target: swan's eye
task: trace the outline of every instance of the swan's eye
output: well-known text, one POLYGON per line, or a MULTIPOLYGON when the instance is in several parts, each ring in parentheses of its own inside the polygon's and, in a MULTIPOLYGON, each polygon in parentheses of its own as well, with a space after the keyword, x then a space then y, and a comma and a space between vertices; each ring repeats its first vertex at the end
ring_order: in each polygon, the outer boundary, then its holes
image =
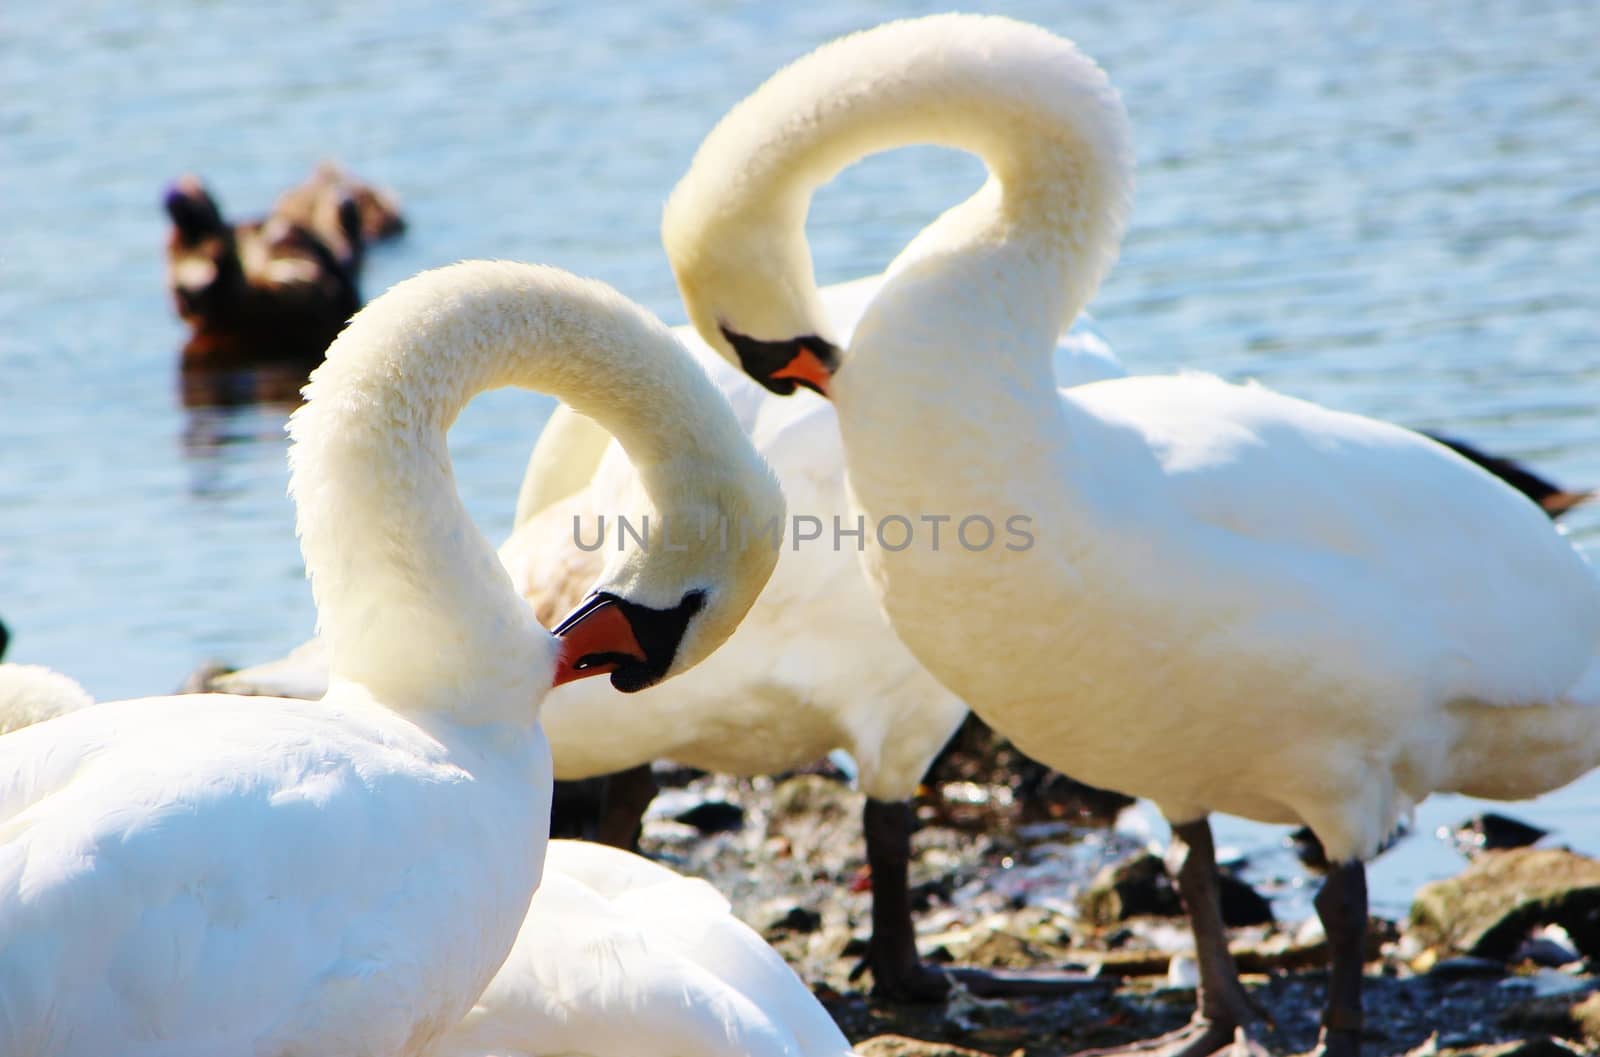
POLYGON ((828 384, 839 363, 839 350, 831 343, 815 335, 808 335, 780 341, 764 341, 741 334, 723 325, 720 330, 739 356, 741 366, 746 373, 775 394, 787 396, 793 394, 798 386, 803 386, 826 397, 828 384))

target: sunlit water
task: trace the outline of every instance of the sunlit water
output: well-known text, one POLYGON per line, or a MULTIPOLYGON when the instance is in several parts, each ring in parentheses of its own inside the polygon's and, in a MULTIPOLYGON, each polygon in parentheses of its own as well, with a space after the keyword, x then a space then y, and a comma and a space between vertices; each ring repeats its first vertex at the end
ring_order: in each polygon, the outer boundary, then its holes
MULTIPOLYGON (((15 632, 13 659, 57 665, 104 698, 168 691, 205 659, 251 662, 277 655, 309 634, 313 615, 291 527, 280 409, 186 412, 177 401, 175 354, 182 333, 161 292, 162 186, 185 169, 201 172, 233 214, 251 214, 328 154, 403 194, 412 232, 369 262, 369 294, 425 267, 485 255, 546 261, 609 281, 674 322, 682 317, 656 235, 660 205, 713 120, 781 63, 840 33, 922 8, 902 2, 543 4, 332 6, 293 1, 274 5, 34 5, 0 27, 0 613, 15 632)), ((1412 425, 1446 430, 1531 462, 1563 483, 1600 483, 1600 58, 1592 3, 1348 3, 1015 2, 994 6, 1075 37, 1119 83, 1135 124, 1142 176, 1125 254, 1093 306, 1106 335, 1134 370, 1204 369, 1412 425)), ((829 281, 877 270, 924 222, 977 185, 976 161, 921 149, 870 160, 820 195, 810 226, 821 278, 829 281)), ((506 533, 523 460, 551 405, 546 398, 499 392, 476 402, 451 437, 461 491, 488 536, 506 533)), ((1379 898, 1393 908, 1418 880, 1457 869, 1455 854, 1422 837, 1390 856, 1379 898)), ((1556 823, 1563 838, 1600 851, 1594 785, 1514 811, 1556 823)), ((1591 554, 1600 548, 1600 508, 1571 514, 1570 531, 1591 554)), ((1226 839, 1253 847, 1272 835, 1228 829, 1226 839)))

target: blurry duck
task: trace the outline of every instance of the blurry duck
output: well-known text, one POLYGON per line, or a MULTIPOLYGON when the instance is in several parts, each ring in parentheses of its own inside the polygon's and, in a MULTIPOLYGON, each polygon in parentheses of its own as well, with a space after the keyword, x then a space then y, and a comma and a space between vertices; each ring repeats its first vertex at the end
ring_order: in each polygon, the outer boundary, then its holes
MULTIPOLYGON (((282 216, 233 225, 225 219, 212 194, 195 175, 184 175, 170 187, 163 202, 171 222, 167 245, 166 281, 177 313, 192 330, 180 353, 184 368, 235 369, 278 364, 309 368, 320 362, 326 349, 361 304, 355 274, 315 232, 282 216)), ((359 243, 360 211, 348 197, 338 205, 337 218, 346 238, 359 243)))
POLYGON ((280 195, 273 207, 272 214, 317 235, 353 275, 359 278, 366 247, 401 235, 407 227, 397 198, 392 191, 369 184, 353 176, 335 161, 327 160, 319 163, 305 181, 280 195), (346 213, 347 203, 354 205, 356 220, 353 225, 346 213))

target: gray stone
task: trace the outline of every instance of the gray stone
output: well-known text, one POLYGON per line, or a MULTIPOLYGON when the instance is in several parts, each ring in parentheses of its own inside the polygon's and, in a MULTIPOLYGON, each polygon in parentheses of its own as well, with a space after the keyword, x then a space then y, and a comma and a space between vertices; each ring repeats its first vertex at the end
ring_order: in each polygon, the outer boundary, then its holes
POLYGON ((1600 862, 1567 851, 1527 848, 1487 853, 1456 877, 1422 886, 1411 908, 1407 929, 1426 945, 1440 951, 1503 960, 1510 959, 1533 928, 1548 924, 1561 924, 1584 956, 1600 954, 1600 862))

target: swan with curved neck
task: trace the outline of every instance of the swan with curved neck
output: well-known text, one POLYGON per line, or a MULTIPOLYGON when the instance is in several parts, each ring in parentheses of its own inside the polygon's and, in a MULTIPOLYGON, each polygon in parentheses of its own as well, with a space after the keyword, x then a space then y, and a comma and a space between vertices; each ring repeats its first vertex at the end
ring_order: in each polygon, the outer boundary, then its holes
MULTIPOLYGON (((913 144, 937 144, 971 151, 986 160, 991 178, 976 194, 938 219, 899 255, 878 298, 914 279, 903 273, 919 261, 964 300, 995 290, 1017 311, 1016 324, 1048 333, 1049 347, 1087 301, 1116 254, 1131 194, 1131 144, 1118 99, 1103 73, 1071 45, 1036 27, 997 17, 943 16, 887 25, 835 41, 791 64, 730 111, 707 136, 664 210, 662 236, 691 322, 706 341, 774 392, 787 396, 798 384, 821 391, 839 362, 839 350, 818 296, 803 228, 811 195, 842 169, 869 154, 913 144)), ((1049 388, 1049 358, 1028 365, 1038 384, 1049 388)))
MULTIPOLYGON (((278 1053, 419 1056, 471 1008, 512 947, 540 874, 550 810, 550 760, 537 711, 557 671, 586 663, 536 623, 460 505, 451 478, 444 433, 464 403, 481 389, 513 383, 553 391, 603 421, 637 459, 654 510, 673 515, 781 516, 782 498, 724 402, 657 321, 606 287, 542 267, 476 261, 418 275, 372 303, 338 338, 291 423, 291 492, 334 677, 321 701, 202 695, 143 699, 76 711, 0 739, 0 1052, 68 1057, 116 1052, 152 1057, 278 1053)), ((574 623, 600 653, 594 668, 646 681, 687 669, 731 630, 770 572, 771 554, 727 555, 706 548, 623 556, 603 578, 605 627, 574 623), (703 598, 678 637, 631 633, 631 620, 696 592, 703 598), (639 658, 627 653, 632 639, 651 640, 639 658)))
MULTIPOLYGON (((643 486, 635 507, 654 519, 647 544, 616 551, 587 602, 561 629, 568 641, 556 681, 610 671, 618 688, 639 689, 698 662, 733 631, 777 560, 768 549, 720 547, 716 535, 662 544, 663 523, 748 522, 782 509, 781 492, 726 405, 663 326, 606 288, 515 264, 474 264, 485 281, 474 284, 419 278, 386 294, 389 311, 365 316, 373 347, 395 348, 420 314, 434 326, 426 340, 440 346, 492 349, 471 372, 442 369, 428 357, 372 357, 370 363, 330 359, 307 391, 336 387, 353 426, 335 432, 344 438, 338 446, 296 446, 293 464, 328 462, 311 479, 350 481, 341 491, 299 506, 302 543, 330 552, 323 573, 312 577, 323 635, 334 658, 332 675, 449 698, 450 679, 439 680, 427 642, 480 652, 504 628, 527 622, 527 609, 510 589, 483 599, 477 584, 508 582, 493 549, 470 525, 450 483, 443 432, 474 393, 510 383, 521 363, 535 355, 544 384, 579 412, 603 421, 621 443, 643 486), (411 456, 391 472, 377 454, 393 441, 388 429, 360 423, 413 420, 418 391, 427 392, 426 431, 407 439, 411 456), (398 563, 397 586, 380 600, 363 587, 370 574, 398 563), (537 289, 575 285, 570 299, 550 305, 529 295, 537 289), (371 534, 349 534, 353 517, 361 520, 371 534), (452 619, 465 611, 478 615, 468 627, 452 619), (348 604, 325 608, 324 593, 348 604)), ((484 671, 499 673, 509 662, 483 657, 484 671)), ((525 701, 508 696, 506 708, 518 710, 525 701)))
POLYGON ((1068 43, 1007 20, 943 16, 878 28, 823 48, 780 73, 732 112, 707 141, 669 203, 663 232, 691 317, 708 341, 776 392, 807 383, 837 404, 853 501, 869 522, 926 513, 1029 519, 1031 547, 933 550, 925 537, 898 551, 870 545, 864 562, 897 633, 930 671, 1026 752, 1083 780, 1152 798, 1173 822, 1180 883, 1200 950, 1198 1007, 1191 1025, 1141 1052, 1198 1055, 1224 1047, 1254 1015, 1227 950, 1218 907, 1208 812, 1309 825, 1337 863, 1316 902, 1330 939, 1332 970, 1320 1052, 1358 1053, 1365 880, 1363 864, 1413 804, 1436 790, 1515 799, 1560 786, 1600 762, 1600 586, 1592 569, 1530 501, 1447 449, 1413 432, 1202 376, 1124 379, 1058 392, 1049 382, 1048 349, 1112 262, 1127 210, 1132 177, 1125 114, 1101 72, 1068 43), (829 344, 799 226, 816 180, 864 154, 913 141, 963 146, 989 162, 990 182, 923 232, 900 257, 844 351, 829 344))

